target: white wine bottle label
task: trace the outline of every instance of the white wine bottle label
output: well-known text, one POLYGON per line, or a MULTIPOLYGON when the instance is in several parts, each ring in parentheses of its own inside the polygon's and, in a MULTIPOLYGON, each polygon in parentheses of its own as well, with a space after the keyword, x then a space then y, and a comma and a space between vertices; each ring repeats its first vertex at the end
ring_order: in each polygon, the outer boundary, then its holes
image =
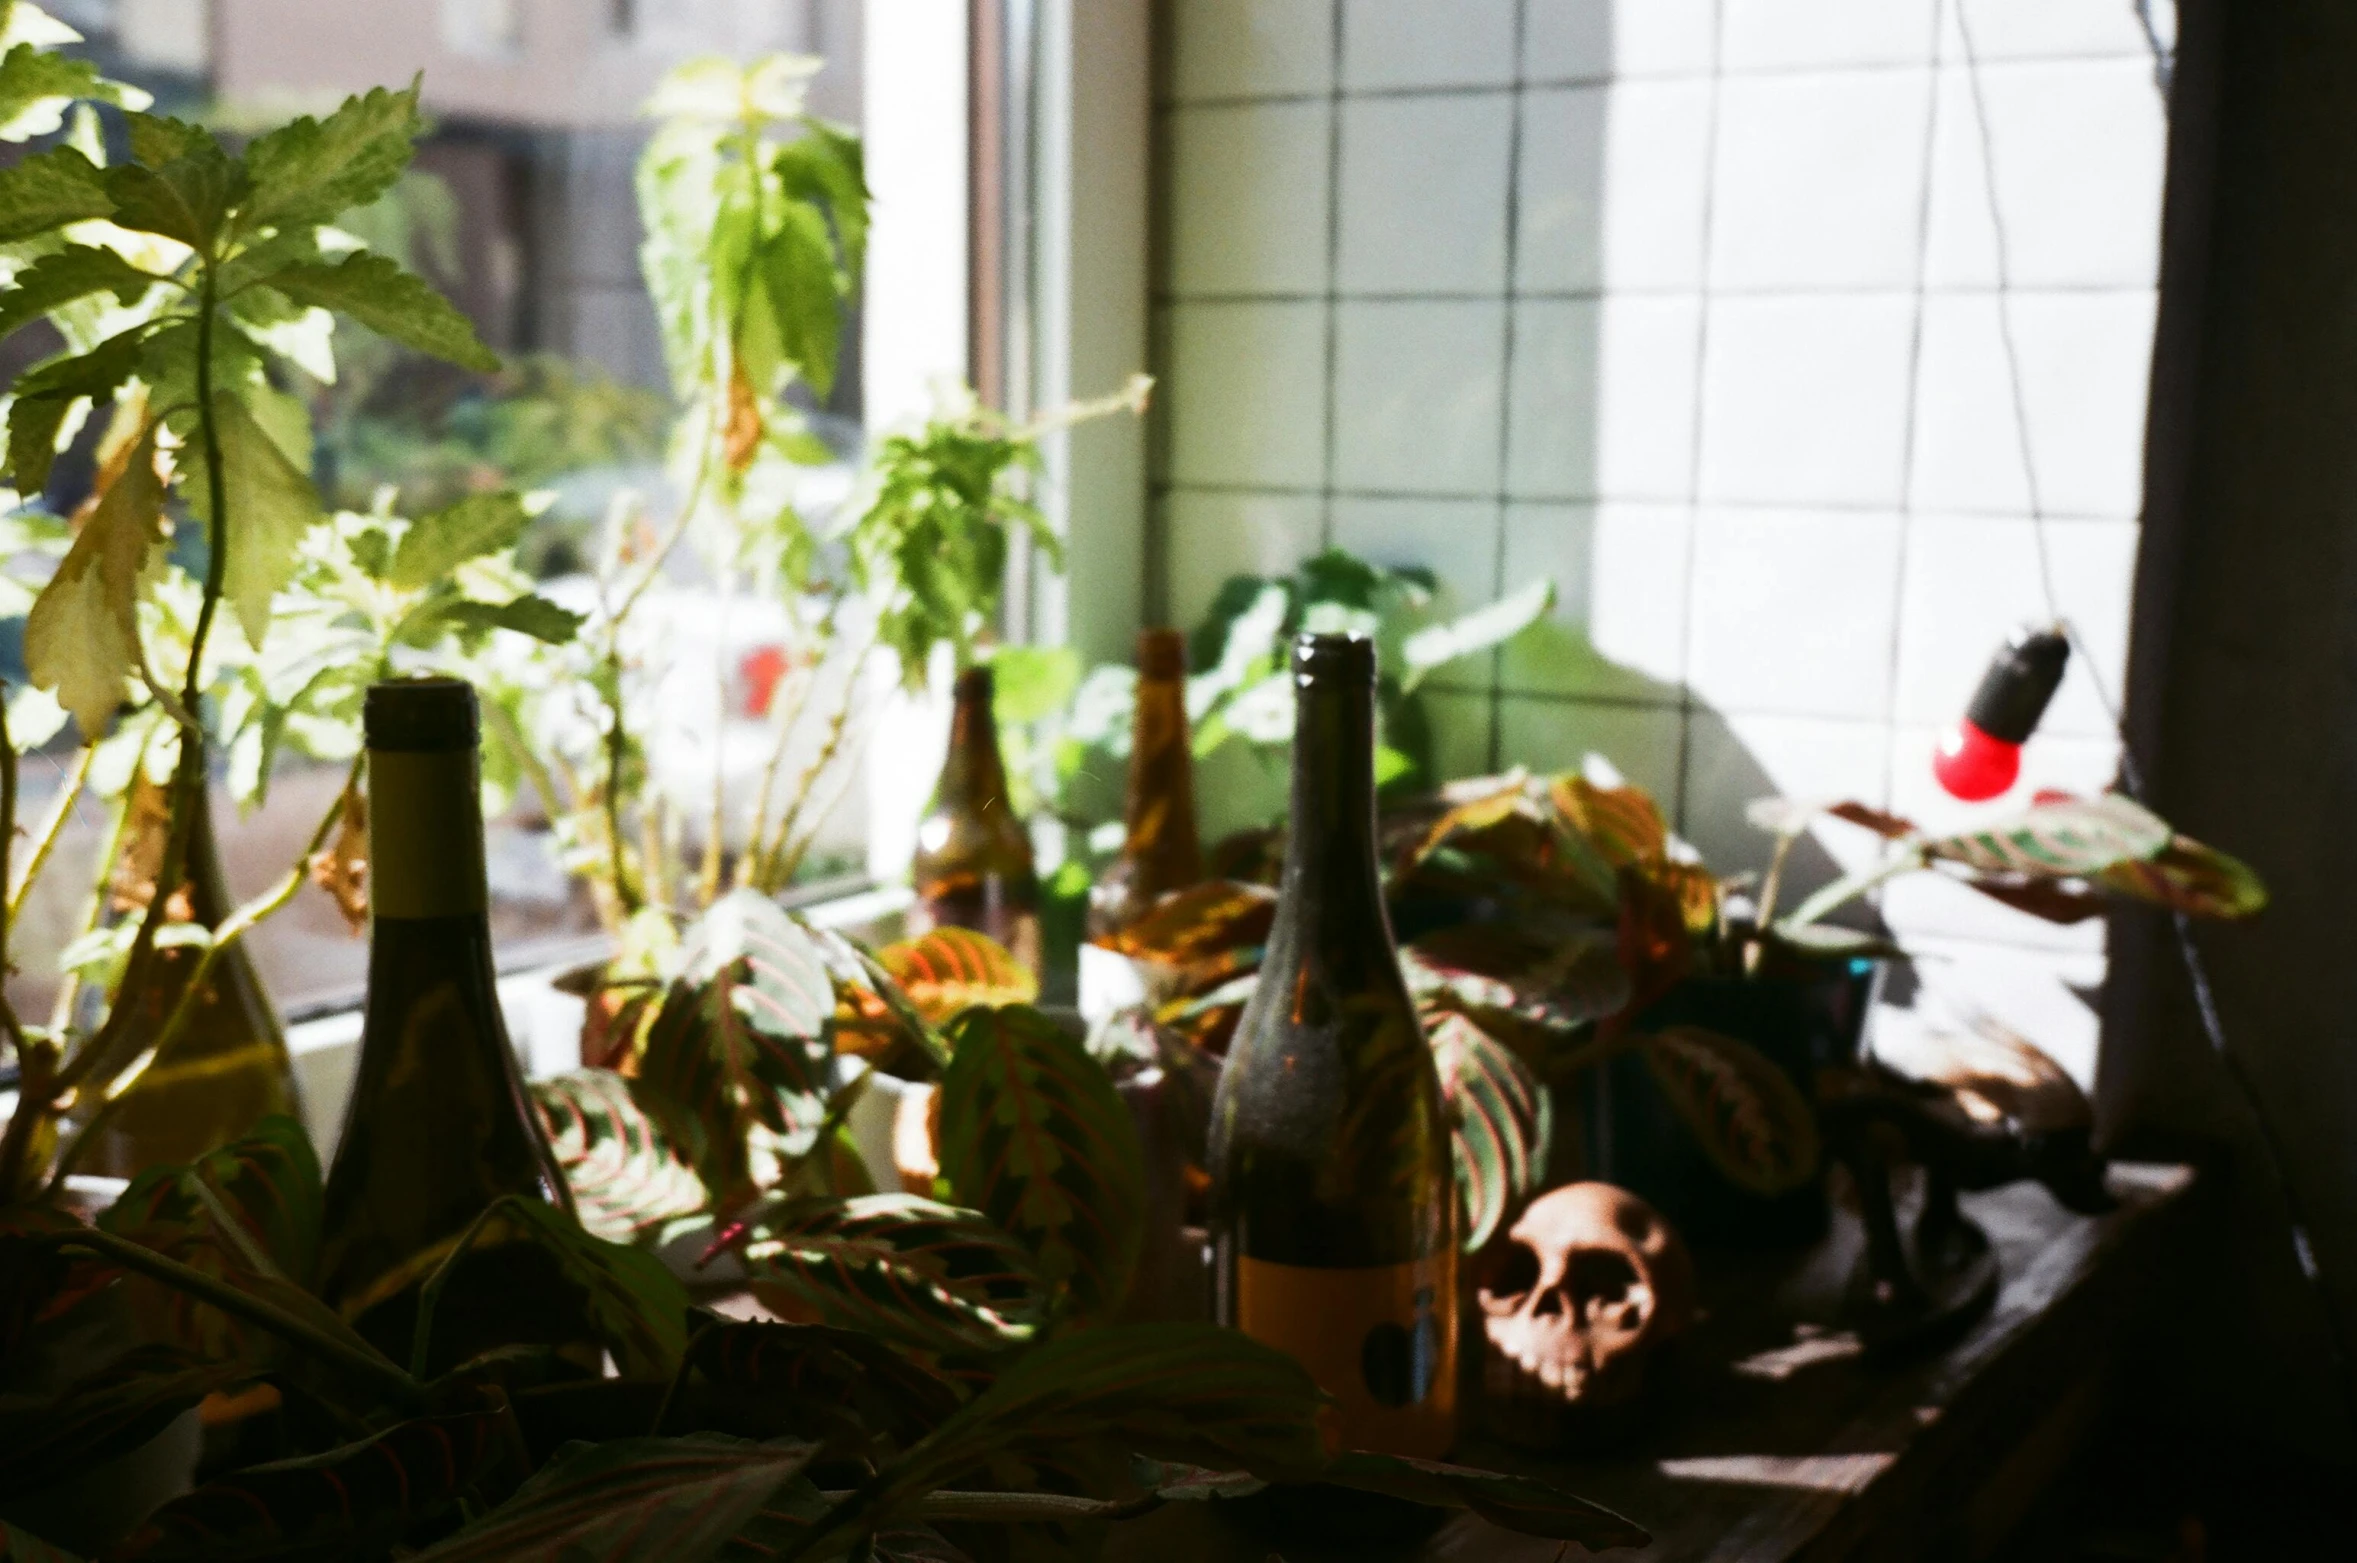
POLYGON ((368 761, 369 848, 368 883, 372 913, 383 918, 412 919, 481 915, 486 911, 487 893, 476 753, 468 749, 436 751, 370 750, 368 761))
POLYGON ((1455 1436, 1457 1372, 1455 1254, 1451 1252, 1400 1265, 1362 1268, 1309 1268, 1241 1257, 1237 1261, 1236 1322, 1247 1336, 1293 1355, 1334 1400, 1332 1427, 1342 1447, 1435 1459, 1448 1454, 1455 1436))

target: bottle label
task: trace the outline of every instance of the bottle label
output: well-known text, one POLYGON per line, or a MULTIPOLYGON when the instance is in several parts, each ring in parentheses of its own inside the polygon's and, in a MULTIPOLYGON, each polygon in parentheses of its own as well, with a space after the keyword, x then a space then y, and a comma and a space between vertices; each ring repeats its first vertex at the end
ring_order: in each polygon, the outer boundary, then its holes
POLYGON ((1309 1268, 1241 1257, 1237 1260, 1236 1323, 1248 1336, 1293 1355, 1334 1400, 1331 1428, 1343 1447, 1435 1459, 1445 1456, 1454 1442, 1457 1380, 1455 1255, 1452 1251, 1400 1265, 1358 1268, 1309 1268))
POLYGON ((430 752, 370 750, 368 763, 369 845, 368 886, 374 916, 408 919, 482 915, 488 906, 476 753, 462 749, 430 752))

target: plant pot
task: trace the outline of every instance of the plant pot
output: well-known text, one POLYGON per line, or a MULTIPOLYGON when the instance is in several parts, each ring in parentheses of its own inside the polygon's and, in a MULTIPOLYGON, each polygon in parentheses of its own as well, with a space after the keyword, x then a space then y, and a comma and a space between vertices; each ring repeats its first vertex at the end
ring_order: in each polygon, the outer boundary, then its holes
MULTIPOLYGON (((1821 1179, 1779 1196, 1759 1196, 1730 1181, 1714 1164, 1661 1090, 1643 1056, 1631 1052, 1587 1073, 1572 1087, 1590 1175, 1626 1188, 1654 1204, 1693 1245, 1753 1249, 1806 1245, 1824 1234, 1831 1213, 1821 1179)), ((1673 1025, 1697 1025, 1745 1041, 1773 1062, 1812 1103, 1814 1072, 1826 1065, 1856 1061, 1880 976, 1879 962, 1857 959, 1848 961, 1790 961, 1751 977, 1687 978, 1639 1016, 1634 1029, 1649 1032, 1673 1025)))

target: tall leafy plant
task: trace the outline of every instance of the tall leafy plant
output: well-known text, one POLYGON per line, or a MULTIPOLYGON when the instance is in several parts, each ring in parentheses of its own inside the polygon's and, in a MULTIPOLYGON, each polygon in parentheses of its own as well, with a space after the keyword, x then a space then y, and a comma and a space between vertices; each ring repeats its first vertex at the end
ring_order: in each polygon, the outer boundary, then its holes
POLYGON ((0 332, 47 319, 67 348, 19 377, 7 408, 7 469, 24 504, 13 520, 20 551, 55 556, 54 571, 26 605, 25 658, 33 689, 11 698, 0 740, 0 870, 14 869, 18 757, 71 714, 86 744, 8 888, 0 945, 86 789, 114 797, 114 830, 99 873, 135 865, 137 917, 106 927, 102 886, 69 962, 111 991, 168 943, 203 947, 187 996, 159 1027, 116 1001, 83 1026, 72 980, 48 1026, 28 1026, 0 999, 0 1026, 20 1063, 19 1105, 0 1141, 0 1199, 22 1197, 72 1165, 73 1144, 54 1157, 61 1115, 71 1111, 87 1130, 183 1032, 212 962, 291 899, 348 806, 330 808, 285 876, 212 930, 185 922, 188 852, 214 752, 226 741, 248 793, 259 793, 284 742, 315 743, 341 719, 352 758, 358 687, 409 652, 443 651, 503 624, 561 638, 572 623, 517 582, 465 575, 458 567, 514 541, 515 499, 489 499, 407 524, 389 515, 329 524, 308 479, 310 429, 303 404, 282 388, 296 371, 333 374, 328 337, 339 314, 414 348, 483 367, 496 364, 463 317, 422 282, 330 225, 398 179, 422 130, 415 88, 358 95, 324 120, 300 118, 233 151, 202 127, 136 112, 124 115, 130 159, 111 166, 87 107, 63 142, 0 171, 0 236, 12 274, 0 296, 0 332), (30 506, 48 485, 57 453, 95 409, 106 409, 93 494, 65 524, 30 506), (375 581, 366 603, 320 595, 326 577, 343 567, 375 581), (270 634, 279 608, 309 602, 301 629, 270 634))

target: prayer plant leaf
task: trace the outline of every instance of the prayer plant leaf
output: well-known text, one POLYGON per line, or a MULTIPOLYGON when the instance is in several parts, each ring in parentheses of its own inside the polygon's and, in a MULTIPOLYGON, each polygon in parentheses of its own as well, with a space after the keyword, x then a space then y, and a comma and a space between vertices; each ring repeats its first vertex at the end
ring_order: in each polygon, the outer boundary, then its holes
POLYGON ((59 147, 24 158, 0 172, 0 242, 14 242, 78 221, 106 217, 114 209, 100 170, 79 149, 59 147))
POLYGON ((54 310, 94 294, 112 293, 120 305, 129 306, 155 284, 155 279, 132 265, 111 249, 75 244, 42 257, 18 272, 0 297, 0 337, 54 310))
POLYGON ((721 1391, 766 1401, 788 1420, 782 1431, 850 1450, 882 1443, 894 1450, 912 1445, 955 1412, 963 1397, 956 1388, 871 1334, 823 1325, 753 1322, 716 1325, 697 1332, 689 1350, 690 1365, 721 1391))
POLYGON ((911 1195, 881 1194, 844 1199, 818 1198, 782 1202, 752 1216, 743 1260, 756 1283, 778 1288, 831 1324, 929 1351, 963 1354, 1000 1352, 1032 1335, 1042 1317, 1042 1285, 1027 1251, 982 1215, 911 1195))
POLYGON ((1653 1079, 1714 1165, 1732 1184, 1757 1195, 1776 1195, 1803 1186, 1817 1174, 1819 1142, 1814 1112, 1798 1087, 1772 1061, 1745 1042, 1698 1026, 1672 1026, 1642 1038, 1642 1052, 1653 1079))
POLYGON ((711 1196, 725 1208, 740 1203, 753 1191, 747 1139, 757 1127, 782 1137, 787 1156, 807 1150, 822 1118, 832 1056, 827 1030, 837 1002, 826 961, 809 934, 765 898, 738 891, 718 901, 688 935, 683 974, 672 982, 648 1030, 639 1075, 648 1093, 642 1097, 677 1144, 688 1151, 711 1196))
POLYGON ((1668 830, 1656 804, 1642 789, 1633 786, 1607 787, 1596 785, 1575 772, 1555 777, 1549 784, 1549 799, 1567 824, 1593 846, 1606 863, 1615 869, 1658 861, 1667 853, 1668 830))
POLYGON ((87 741, 97 742, 124 697, 126 683, 141 661, 136 605, 144 581, 161 560, 165 541, 159 526, 165 490, 154 464, 154 435, 152 429, 137 443, 127 464, 82 525, 65 558, 31 607, 24 629, 24 656, 30 682, 53 692, 61 705, 72 712, 87 741))
POLYGON ((1545 1169, 1551 1129, 1549 1094, 1515 1052, 1460 1014, 1442 1014, 1430 1024, 1429 1035, 1442 1088, 1452 1119, 1452 1142, 1463 1221, 1461 1247, 1471 1253, 1486 1243, 1510 1210, 1534 1193, 1545 1169))
POLYGON ((202 1360, 168 1344, 137 1343, 103 1367, 68 1384, 54 1398, 32 1399, 17 1394, 0 1414, 0 1492, 20 1493, 54 1482, 61 1482, 139 1448, 206 1396, 253 1375, 246 1363, 202 1360))
POLYGON ((125 1563, 196 1563, 220 1559, 283 1560, 386 1557, 415 1529, 454 1514, 466 1500, 494 1496, 520 1475, 511 1417, 503 1408, 421 1417, 316 1456, 259 1466, 216 1480, 162 1506, 107 1557, 125 1563))
POLYGON ((2121 794, 2109 793, 2090 799, 2061 795, 2045 795, 2014 817, 1982 829, 1931 839, 1923 847, 1930 858, 1954 862, 1980 873, 2015 874, 2038 878, 2092 877, 2119 864, 2153 858, 2172 842, 2172 831, 2158 816, 2121 794))
POLYGON ((1561 1039, 1626 1007, 1631 989, 1629 976, 1618 960, 1614 939, 1600 931, 1577 935, 1546 932, 1524 924, 1483 922, 1453 925, 1422 935, 1401 949, 1402 965, 1412 989, 1424 1005, 1465 1013, 1492 1030, 1503 1024, 1561 1039))
POLYGON ((637 1096, 637 1083, 607 1069, 587 1069, 531 1083, 529 1088, 559 1168, 572 1191, 583 1227, 594 1235, 616 1243, 632 1242, 659 1230, 668 1222, 698 1213, 708 1207, 708 1193, 690 1165, 637 1096))
POLYGON ((334 263, 300 262, 269 273, 266 284, 297 303, 329 309, 408 347, 469 369, 486 372, 497 370, 501 361, 479 339, 469 319, 427 283, 387 257, 367 251, 356 251, 334 263))
POLYGON ((1025 1244, 1049 1284, 1068 1289, 1071 1305, 1085 1315, 1109 1315, 1124 1299, 1137 1259, 1145 1210, 1143 1152, 1137 1131, 1105 1068, 1046 1016, 1026 1006, 969 1010, 951 1030, 952 1056, 940 1088, 940 1158, 943 1174, 959 1197, 1025 1244))
POLYGON ((1573 1542, 1590 1551, 1647 1546, 1652 1536, 1623 1516, 1541 1479, 1393 1455, 1351 1450, 1336 1457, 1319 1475, 1323 1482, 1440 1507, 1469 1509, 1500 1527, 1523 1534, 1573 1542))
POLYGON ((383 578, 400 591, 420 591, 443 580, 462 564, 515 546, 530 522, 522 498, 513 491, 471 495, 414 520, 402 535, 383 578))
POLYGON ((638 1437, 565 1445, 506 1502, 441 1542, 412 1555, 415 1563, 517 1563, 526 1560, 572 1563, 657 1563, 713 1557, 781 1489, 797 1478, 819 1447, 799 1440, 756 1443, 707 1432, 676 1438, 638 1437))
MULTIPOLYGON (((226 391, 216 393, 214 425, 220 449, 222 496, 227 508, 224 592, 251 647, 261 648, 270 625, 272 599, 293 577, 303 536, 325 516, 307 475, 297 469, 239 396, 226 391)), ((211 528, 215 523, 211 482, 202 441, 191 440, 180 455, 188 471, 182 488, 192 510, 211 528)))
POLYGON ((1271 1478, 1308 1478, 1326 1463, 1317 1419, 1325 1398, 1296 1359, 1235 1331, 1208 1324, 1110 1324, 1057 1337, 1023 1353, 987 1389, 875 1478, 833 1516, 825 1539, 839 1540, 904 1510, 908 1503, 958 1474, 1003 1453, 1019 1456, 1087 1444, 1219 1470, 1241 1468, 1271 1478))
MULTIPOLYGON (((492 1206, 475 1241, 485 1244, 503 1240, 531 1242, 555 1259, 566 1278, 582 1291, 590 1324, 625 1375, 667 1376, 675 1371, 686 1347, 689 1300, 683 1287, 653 1252, 597 1238, 564 1213, 540 1200, 509 1196, 492 1206)), ((413 1356, 419 1367, 431 1356, 422 1337, 413 1356)))
POLYGON ((990 937, 964 928, 946 926, 881 948, 875 956, 921 1015, 931 1024, 944 1025, 970 1008, 1030 1003, 1039 996, 1039 979, 1008 950, 990 937))
POLYGON ((252 186, 240 215, 249 229, 329 224, 347 210, 372 203, 394 184, 412 159, 414 143, 426 128, 418 110, 418 85, 397 91, 379 87, 349 98, 323 121, 304 115, 264 133, 247 146, 244 160, 252 186))
POLYGON ((1242 948, 1264 945, 1275 918, 1277 894, 1264 886, 1232 880, 1213 880, 1184 889, 1157 902, 1144 916, 1102 942, 1119 953, 1185 969, 1242 948))
POLYGON ((2166 846, 2149 858, 2115 864, 2098 874, 2095 882, 2122 895, 2197 917, 2237 920, 2255 915, 2266 907, 2269 892, 2254 870, 2237 858, 2182 835, 2174 835, 2166 846))

